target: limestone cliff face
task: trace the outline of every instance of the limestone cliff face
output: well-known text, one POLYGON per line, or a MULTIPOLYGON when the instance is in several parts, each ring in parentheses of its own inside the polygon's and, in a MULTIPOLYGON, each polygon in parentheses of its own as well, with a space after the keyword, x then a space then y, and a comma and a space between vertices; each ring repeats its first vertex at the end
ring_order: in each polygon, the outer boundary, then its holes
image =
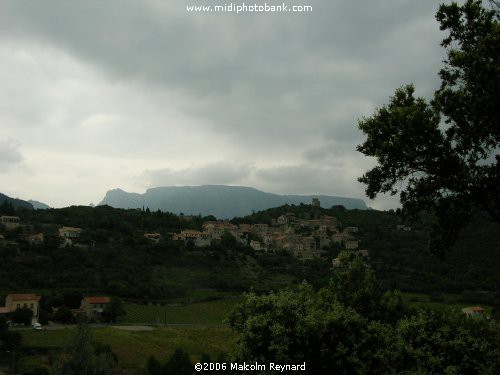
POLYGON ((148 208, 152 210, 161 210, 178 214, 182 213, 186 215, 213 215, 220 219, 238 217, 248 215, 255 211, 259 211, 287 204, 310 204, 313 198, 319 198, 322 207, 329 208, 334 205, 342 205, 349 209, 367 209, 365 202, 360 199, 320 195, 281 195, 268 193, 249 187, 217 185, 206 185, 202 186, 180 186, 160 187, 148 189, 144 194, 130 193, 117 189, 108 191, 99 205, 107 205, 117 208, 148 208))

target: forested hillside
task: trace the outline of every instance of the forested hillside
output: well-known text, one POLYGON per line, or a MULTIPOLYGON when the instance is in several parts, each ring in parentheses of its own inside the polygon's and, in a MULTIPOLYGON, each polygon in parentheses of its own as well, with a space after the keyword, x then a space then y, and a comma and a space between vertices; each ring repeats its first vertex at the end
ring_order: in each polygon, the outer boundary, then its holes
MULTIPOLYGON (((360 247, 369 251, 370 258, 369 262, 375 270, 378 277, 388 289, 396 288, 406 291, 430 293, 448 292, 455 293, 467 293, 469 299, 475 290, 477 296, 496 295, 499 300, 500 280, 500 225, 476 217, 461 235, 455 246, 449 250, 442 259, 432 255, 429 250, 429 234, 434 218, 428 215, 422 215, 420 221, 415 223, 405 223, 409 231, 398 229, 397 225, 403 225, 398 214, 393 211, 361 210, 347 210, 342 207, 334 207, 328 210, 314 209, 338 218, 344 227, 351 226, 360 227, 357 236, 360 240, 360 247)), ((311 206, 285 206, 260 212, 242 219, 234 219, 233 222, 269 222, 273 218, 288 212, 293 212, 299 216, 308 215, 311 206)))
MULTIPOLYGON (((326 251, 324 258, 302 261, 283 251, 263 253, 256 252, 249 246, 238 243, 231 235, 226 235, 219 241, 206 248, 196 248, 192 244, 171 240, 172 234, 185 229, 200 229, 203 223, 214 217, 184 217, 158 211, 117 209, 103 206, 40 210, 16 210, 22 222, 43 233, 44 243, 36 245, 20 241, 18 248, 1 246, 0 287, 2 292, 33 290, 73 290, 107 293, 137 300, 165 300, 189 295, 193 290, 208 289, 227 291, 244 291, 251 288, 262 291, 292 286, 306 280, 317 288, 326 285, 331 275, 332 260, 341 251, 341 246, 331 245, 326 251), (64 225, 83 228, 78 247, 59 248, 58 228, 64 225), (149 232, 161 233, 162 238, 156 245, 143 236, 149 232)), ((340 220, 339 227, 357 226, 360 247, 369 251, 368 263, 372 266, 385 288, 428 293, 468 293, 469 297, 492 303, 497 300, 500 283, 500 231, 498 226, 478 219, 464 232, 455 248, 450 250, 444 259, 435 258, 427 251, 428 231, 432 218, 426 216, 421 223, 412 225, 410 231, 396 229, 401 223, 397 213, 371 210, 347 210, 342 207, 326 209, 309 205, 287 205, 231 220, 234 224, 249 223, 267 223, 286 213, 293 213, 298 217, 333 216, 340 220)), ((19 232, 1 230, 6 239, 15 239, 19 232)))

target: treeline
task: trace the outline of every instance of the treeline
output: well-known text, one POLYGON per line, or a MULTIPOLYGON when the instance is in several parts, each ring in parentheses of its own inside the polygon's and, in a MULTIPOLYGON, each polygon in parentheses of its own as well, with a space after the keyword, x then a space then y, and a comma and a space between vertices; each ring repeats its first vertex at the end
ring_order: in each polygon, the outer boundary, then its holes
MULTIPOLYGON (((360 229, 356 236, 360 241, 360 247, 369 251, 370 263, 386 289, 396 288, 405 291, 427 293, 463 293, 466 300, 494 304, 500 302, 500 229, 500 225, 476 217, 460 236, 456 244, 441 258, 432 255, 428 249, 430 228, 436 219, 430 215, 422 214, 417 222, 403 222, 398 212, 391 210, 387 211, 367 210, 348 210, 340 206, 325 209, 308 205, 292 206, 288 205, 256 213, 247 217, 234 219, 234 223, 243 223, 270 222, 281 215, 293 212, 297 218, 306 219, 328 215, 333 216, 340 220, 340 227, 356 226, 360 229), (399 230, 397 225, 405 225, 411 228, 411 231, 399 230)), ((341 249, 332 247, 329 256, 335 256, 341 249)))
MULTIPOLYGON (((252 288, 258 291, 277 289, 307 280, 316 289, 326 285, 331 275, 331 259, 337 256, 342 247, 333 245, 327 249, 326 258, 303 262, 284 252, 257 254, 248 246, 237 243, 229 234, 208 248, 196 248, 192 244, 170 240, 170 234, 185 229, 201 229, 202 223, 216 218, 196 216, 185 217, 159 211, 114 209, 108 206, 90 207, 75 206, 61 209, 35 210, 14 210, 24 223, 45 234, 45 243, 36 246, 21 242, 18 250, 0 246, 0 284, 3 294, 27 290, 75 290, 91 293, 107 293, 138 301, 165 300, 186 296, 194 289, 214 289, 226 291, 244 291, 252 288), (89 246, 82 248, 59 248, 58 228, 63 225, 83 228, 79 241, 89 246), (143 236, 148 232, 157 232, 163 236, 158 244, 153 244, 143 236)), ((360 247, 369 251, 369 261, 385 289, 397 288, 404 291, 431 293, 438 296, 442 293, 463 293, 466 300, 498 305, 500 282, 500 227, 477 218, 462 234, 456 246, 447 253, 444 259, 433 257, 428 250, 429 230, 434 218, 424 215, 419 223, 404 223, 411 226, 411 231, 398 230, 396 226, 402 223, 396 211, 347 210, 340 206, 327 209, 303 205, 287 205, 231 220, 234 224, 249 223, 270 223, 281 215, 291 212, 298 218, 311 219, 327 214, 340 220, 339 227, 358 226, 360 247)), ((16 232, 2 230, 5 236, 16 237, 16 232)))
MULTIPOLYGON (((0 254, 3 260, 0 265, 0 292, 6 294, 16 291, 35 290, 44 295, 51 295, 53 291, 76 291, 86 293, 107 293, 139 302, 160 301, 189 296, 191 291, 199 289, 211 289, 240 292, 252 288, 259 291, 281 288, 307 279, 314 285, 323 286, 329 275, 329 264, 326 259, 305 264, 287 253, 271 254, 260 256, 250 247, 239 243, 230 235, 224 235, 221 240, 205 248, 196 248, 189 242, 171 241, 169 234, 186 229, 201 229, 202 223, 216 218, 212 217, 184 217, 158 211, 115 209, 107 206, 94 207, 77 206, 60 209, 38 210, 16 210, 23 224, 31 225, 37 231, 44 233, 44 243, 39 246, 20 241, 18 250, 0 246, 0 254), (58 228, 63 225, 83 228, 78 242, 86 247, 59 248, 58 228), (163 235, 159 243, 155 245, 143 236, 148 232, 157 232, 163 235)), ((2 231, 15 239, 16 231, 2 231)))
MULTIPOLYGON (((452 310, 437 312, 431 310, 410 308, 402 302, 399 292, 385 292, 372 270, 358 258, 335 272, 329 285, 316 293, 305 282, 298 291, 282 291, 259 296, 251 293, 229 316, 230 326, 239 333, 239 339, 231 360, 235 362, 259 363, 268 367, 272 363, 304 365, 308 374, 482 374, 495 374, 500 372, 500 330, 497 322, 480 317, 470 318, 461 312, 452 310)), ((264 374, 269 373, 264 370, 256 373, 264 374)))

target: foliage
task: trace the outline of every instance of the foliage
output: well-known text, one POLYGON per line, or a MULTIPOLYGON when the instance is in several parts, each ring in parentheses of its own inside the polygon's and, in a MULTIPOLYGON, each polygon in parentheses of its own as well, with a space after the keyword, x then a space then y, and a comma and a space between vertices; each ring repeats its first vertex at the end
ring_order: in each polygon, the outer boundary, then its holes
POLYGON ((33 312, 30 308, 26 307, 20 307, 22 308, 18 308, 10 314, 10 317, 14 323, 28 325, 30 325, 33 316, 33 312))
POLYGON ((149 357, 146 365, 147 375, 189 375, 194 374, 194 367, 190 359, 188 354, 183 350, 178 348, 166 362, 162 367, 161 363, 153 356, 149 357))
POLYGON ((189 356, 186 352, 181 349, 176 349, 174 353, 164 365, 164 375, 190 375, 194 373, 194 367, 190 360, 189 356))
POLYGON ((49 321, 53 319, 53 315, 46 311, 47 310, 40 309, 39 314, 38 322, 43 325, 45 325, 49 323, 49 321))
POLYGON ((154 356, 150 356, 148 359, 146 366, 149 375, 162 375, 163 370, 160 362, 154 356))
POLYGON ((7 323, 4 317, 0 317, 0 351, 7 350, 11 350, 20 346, 22 341, 22 337, 20 333, 16 331, 9 331, 7 323))
POLYGON ((448 312, 437 313, 424 310, 415 311, 404 308, 397 294, 383 294, 379 292, 376 280, 370 270, 356 260, 347 269, 339 274, 328 287, 315 294, 306 283, 297 292, 283 291, 261 296, 249 294, 246 300, 230 316, 229 323, 240 335, 234 360, 263 363, 306 363, 307 372, 312 374, 329 373, 347 374, 454 373, 498 373, 500 369, 500 331, 497 325, 482 319, 469 319, 463 314, 448 312), (361 295, 350 298, 351 284, 362 290, 361 295), (374 297, 366 298, 369 291, 375 291, 374 297))
MULTIPOLYGON (((259 292, 281 289, 307 280, 316 290, 328 284, 332 259, 338 255, 340 248, 333 245, 327 250, 327 258, 303 262, 286 252, 258 254, 246 246, 216 243, 209 247, 188 249, 183 243, 169 240, 162 226, 177 222, 174 214, 116 209, 108 207, 70 207, 61 209, 18 211, 21 221, 41 230, 47 240, 43 246, 24 246, 17 252, 0 248, 0 283, 4 295, 14 291, 41 291, 44 296, 40 302, 41 309, 49 311, 58 306, 78 307, 82 294, 111 295, 137 303, 188 300, 199 289, 216 290, 234 294, 252 288, 259 292), (109 240, 105 244, 97 241, 96 247, 59 249, 57 237, 52 241, 50 236, 55 236, 59 225, 79 226, 94 233, 105 229, 109 240), (156 244, 138 242, 143 232, 162 232, 165 238, 156 244), (120 221, 133 228, 132 233, 122 234, 120 221), (109 227, 98 229, 101 224, 109 227)), ((337 217, 343 226, 358 226, 360 245, 369 250, 371 264, 384 289, 399 288, 406 291, 461 293, 466 290, 496 291, 500 285, 500 264, 497 244, 500 240, 499 225, 475 217, 460 235, 453 255, 444 262, 436 260, 426 249, 429 240, 428 231, 436 219, 429 215, 422 215, 420 224, 412 225, 412 231, 406 232, 395 230, 401 222, 396 213, 371 210, 347 210, 337 206, 329 209, 316 208, 312 213, 310 205, 287 205, 241 218, 241 222, 258 222, 266 217, 270 220, 288 212, 294 213, 296 217, 311 218, 326 215, 337 217)), ((179 231, 194 223, 179 221, 179 231)), ((495 293, 481 293, 480 298, 493 298, 495 293)), ((495 301, 484 301, 497 306, 495 301)))
POLYGON ((0 214, 5 215, 15 215, 15 210, 11 202, 9 202, 6 198, 0 206, 0 214))
POLYGON ((99 350, 103 348, 97 347, 93 340, 92 333, 90 329, 87 325, 83 324, 78 326, 73 336, 54 365, 54 375, 90 375, 111 374, 112 370, 115 365, 115 357, 107 350, 99 350))
POLYGON ((125 314, 125 311, 123 305, 123 301, 119 298, 114 297, 116 298, 111 298, 110 303, 106 305, 104 310, 103 313, 103 317, 106 322, 116 322, 118 317, 125 314))
POLYGON ((378 165, 363 175, 359 180, 367 185, 366 194, 373 199, 379 192, 395 194, 399 191, 404 215, 415 218, 421 210, 437 213, 438 222, 431 238, 431 247, 436 254, 442 255, 455 241, 459 232, 476 212, 483 214, 493 221, 500 222, 500 158, 498 151, 500 136, 498 101, 500 94, 500 32, 498 9, 489 11, 482 7, 480 0, 468 0, 462 5, 441 5, 436 17, 442 28, 450 33, 441 44, 448 50, 444 68, 440 71, 441 85, 430 104, 424 98, 415 98, 413 85, 407 85, 397 90, 387 106, 378 109, 372 117, 362 119, 358 126, 367 136, 367 140, 356 149, 364 154, 377 158, 378 165))
POLYGON ((63 306, 58 307, 55 313, 54 314, 54 320, 61 323, 70 323, 73 317, 70 309, 67 307, 63 305, 63 306))
POLYGON ((168 305, 164 306, 160 305, 150 305, 124 304, 125 315, 119 317, 118 322, 153 324, 159 323, 162 324, 221 324, 230 310, 242 299, 240 298, 227 298, 218 300, 194 303, 183 305, 168 305))
MULTIPOLYGON (((198 359, 204 353, 209 353, 212 358, 218 358, 221 353, 229 352, 234 346, 235 340, 235 334, 227 326, 209 327, 205 325, 183 325, 158 328, 142 331, 119 329, 115 327, 102 327, 93 330, 94 343, 98 344, 109 345, 118 358, 119 366, 128 373, 134 373, 141 368, 145 367, 147 359, 152 356, 162 360, 162 364, 174 353, 175 349, 180 348, 187 352, 193 360, 198 359)), ((76 327, 66 329, 37 331, 31 330, 21 330, 25 352, 39 351, 40 363, 47 363, 47 356, 57 348, 64 347, 73 335, 76 327)))

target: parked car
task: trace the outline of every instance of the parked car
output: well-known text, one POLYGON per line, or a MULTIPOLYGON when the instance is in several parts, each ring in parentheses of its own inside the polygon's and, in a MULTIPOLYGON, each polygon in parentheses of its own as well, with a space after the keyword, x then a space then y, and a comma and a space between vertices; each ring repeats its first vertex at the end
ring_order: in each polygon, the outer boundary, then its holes
POLYGON ((34 330, 41 330, 43 329, 41 324, 39 323, 35 323, 32 325, 34 330))

